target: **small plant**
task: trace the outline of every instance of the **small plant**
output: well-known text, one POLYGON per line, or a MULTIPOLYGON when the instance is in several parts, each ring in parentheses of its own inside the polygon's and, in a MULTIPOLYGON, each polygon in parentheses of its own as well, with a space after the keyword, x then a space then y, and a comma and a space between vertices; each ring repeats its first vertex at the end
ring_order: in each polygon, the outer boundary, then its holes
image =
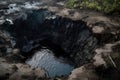
POLYGON ((66 5, 66 7, 70 8, 74 8, 79 7, 79 1, 77 0, 69 0, 66 5))

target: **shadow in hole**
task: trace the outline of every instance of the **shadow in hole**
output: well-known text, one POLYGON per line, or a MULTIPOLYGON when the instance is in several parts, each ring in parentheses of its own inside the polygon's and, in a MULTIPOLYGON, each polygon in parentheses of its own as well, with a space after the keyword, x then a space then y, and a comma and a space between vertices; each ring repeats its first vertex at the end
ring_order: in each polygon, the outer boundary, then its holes
POLYGON ((51 50, 54 54, 54 56, 58 58, 61 57, 66 58, 64 59, 68 60, 69 63, 72 64, 74 63, 72 58, 71 58, 69 53, 65 52, 60 45, 55 44, 55 43, 48 39, 46 39, 38 41, 38 43, 33 43, 36 44, 40 44, 40 46, 39 46, 35 48, 34 48, 28 52, 22 52, 22 54, 25 58, 25 60, 23 61, 25 61, 29 58, 33 56, 35 52, 40 50, 41 49, 47 49, 51 50))

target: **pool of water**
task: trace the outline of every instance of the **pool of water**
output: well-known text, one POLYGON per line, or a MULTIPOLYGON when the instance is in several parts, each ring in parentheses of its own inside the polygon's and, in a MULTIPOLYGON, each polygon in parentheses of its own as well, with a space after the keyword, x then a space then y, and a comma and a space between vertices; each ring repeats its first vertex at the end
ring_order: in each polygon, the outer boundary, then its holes
POLYGON ((64 59, 62 58, 59 59, 54 56, 53 52, 47 49, 43 49, 39 51, 38 51, 34 54, 32 58, 27 60, 26 63, 32 66, 33 67, 41 67, 45 69, 47 76, 48 77, 63 76, 70 74, 71 72, 74 68, 75 67, 71 65, 64 61, 64 59))

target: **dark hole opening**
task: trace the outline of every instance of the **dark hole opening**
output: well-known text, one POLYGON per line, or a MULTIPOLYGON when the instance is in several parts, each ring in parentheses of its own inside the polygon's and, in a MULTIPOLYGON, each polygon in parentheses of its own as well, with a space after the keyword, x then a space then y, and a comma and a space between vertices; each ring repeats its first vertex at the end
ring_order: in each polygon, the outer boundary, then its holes
MULTIPOLYGON (((10 23, 6 23, 2 26, 4 26, 3 30, 4 30, 10 34, 14 39, 16 43, 17 44, 13 47, 19 48, 22 52, 22 55, 25 56, 25 60, 28 59, 33 56, 35 52, 40 50, 46 48, 53 52, 55 57, 59 58, 60 57, 66 58, 70 60, 76 67, 78 67, 91 61, 88 61, 94 56, 94 52, 93 52, 96 47, 97 41, 95 37, 94 37, 86 24, 86 22, 79 20, 74 20, 67 18, 62 17, 54 14, 45 9, 41 9, 39 10, 34 10, 31 12, 26 13, 27 17, 28 18, 24 19, 24 16, 18 18, 14 20, 13 25, 8 24, 10 23)), ((46 53, 49 53, 49 51, 47 52, 46 50, 46 53)), ((44 51, 45 50, 41 51, 44 52, 44 51)), ((37 53, 42 53, 40 52, 39 52, 37 53)))

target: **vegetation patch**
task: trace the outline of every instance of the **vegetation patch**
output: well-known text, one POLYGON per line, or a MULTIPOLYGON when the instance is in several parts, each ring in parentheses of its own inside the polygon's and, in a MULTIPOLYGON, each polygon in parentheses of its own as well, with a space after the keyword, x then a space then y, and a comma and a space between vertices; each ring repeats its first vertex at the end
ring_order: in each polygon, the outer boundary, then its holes
POLYGON ((119 9, 120 5, 120 0, 69 0, 66 5, 68 8, 78 8, 91 9, 95 10, 108 14, 114 14, 117 15, 115 14, 120 15, 120 7, 119 9))

